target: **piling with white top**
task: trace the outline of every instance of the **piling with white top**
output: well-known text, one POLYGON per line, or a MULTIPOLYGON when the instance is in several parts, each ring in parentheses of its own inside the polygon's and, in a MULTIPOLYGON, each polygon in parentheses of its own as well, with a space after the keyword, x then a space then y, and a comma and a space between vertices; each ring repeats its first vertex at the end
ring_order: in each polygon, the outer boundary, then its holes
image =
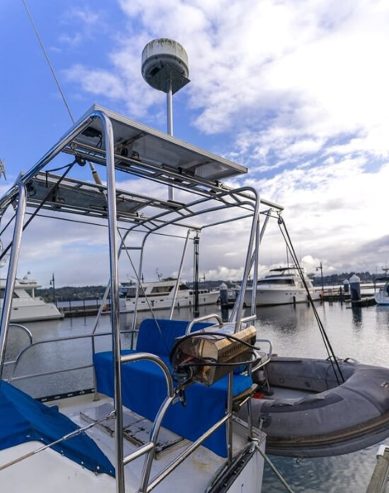
POLYGON ((354 275, 350 277, 349 282, 350 291, 351 301, 360 301, 361 299, 360 282, 360 278, 356 275, 354 273, 354 275))
POLYGON ((343 289, 345 294, 348 294, 349 292, 350 284, 348 279, 345 279, 343 282, 343 289))

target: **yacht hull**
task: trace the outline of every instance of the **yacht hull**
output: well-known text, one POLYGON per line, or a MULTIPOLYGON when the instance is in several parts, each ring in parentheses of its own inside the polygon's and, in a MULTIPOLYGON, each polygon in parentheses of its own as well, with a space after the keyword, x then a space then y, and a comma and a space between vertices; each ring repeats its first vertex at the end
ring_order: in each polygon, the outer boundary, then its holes
MULTIPOLYGON (((137 303, 137 310, 138 312, 151 310, 149 308, 162 310, 165 309, 170 309, 172 305, 172 298, 170 297, 163 298, 149 297, 150 298, 140 297, 137 303)), ((219 292, 210 292, 212 293, 199 294, 199 305, 211 305, 216 304, 219 298, 219 292)), ((175 306, 177 309, 182 308, 191 308, 194 304, 193 295, 180 296, 176 301, 175 306)), ((123 313, 135 311, 135 300, 125 299, 127 300, 121 300, 121 312, 123 313)))
POLYGON ((11 312, 11 322, 19 323, 28 322, 47 320, 52 320, 61 319, 65 316, 53 305, 43 305, 41 306, 35 306, 21 307, 13 308, 11 312))
MULTIPOLYGON (((269 289, 257 289, 256 296, 256 306, 264 306, 279 305, 299 303, 308 302, 308 296, 305 289, 294 289, 288 290, 271 288, 269 289)), ((245 306, 251 306, 252 290, 247 290, 245 294, 245 306)), ((311 292, 312 299, 316 300, 320 298, 317 293, 311 292)))

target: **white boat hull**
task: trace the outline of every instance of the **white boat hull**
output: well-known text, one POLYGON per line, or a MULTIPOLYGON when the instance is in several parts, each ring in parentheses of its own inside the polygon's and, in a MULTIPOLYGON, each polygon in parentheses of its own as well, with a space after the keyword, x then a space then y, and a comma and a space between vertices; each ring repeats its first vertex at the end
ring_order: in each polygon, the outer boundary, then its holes
MULTIPOLYGON (((256 306, 265 306, 289 304, 308 302, 308 296, 305 289, 292 289, 288 290, 282 289, 278 289, 273 287, 270 289, 257 289, 256 296, 256 306)), ((245 295, 245 306, 251 306, 252 294, 252 289, 247 289, 245 295)), ((313 300, 319 299, 319 294, 313 291, 310 291, 313 300)))
POLYGON ((11 315, 11 322, 33 322, 41 320, 55 320, 63 318, 63 314, 57 309, 55 305, 47 304, 43 305, 33 306, 28 306, 18 307, 12 308, 11 315))
POLYGON ((11 312, 10 321, 15 323, 34 322, 32 321, 50 320, 61 319, 64 315, 58 310, 54 304, 41 302, 43 303, 37 303, 26 305, 18 305, 12 307, 11 312))
MULTIPOLYGON (((146 299, 145 297, 139 297, 137 304, 137 310, 138 312, 151 310, 149 308, 162 310, 165 309, 170 309, 172 305, 172 298, 170 297, 161 298, 155 297, 150 297, 146 299)), ((199 305, 211 305, 217 303, 219 296, 219 292, 216 291, 202 294, 199 294, 199 305)), ((176 300, 175 309, 192 307, 194 304, 193 295, 189 295, 181 296, 176 300)), ((121 299, 121 313, 134 312, 135 308, 135 299, 121 299)))

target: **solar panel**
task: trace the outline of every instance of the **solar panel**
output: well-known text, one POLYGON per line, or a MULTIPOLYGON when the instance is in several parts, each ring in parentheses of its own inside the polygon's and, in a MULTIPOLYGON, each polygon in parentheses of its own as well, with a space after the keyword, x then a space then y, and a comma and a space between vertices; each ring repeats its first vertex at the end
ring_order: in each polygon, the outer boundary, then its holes
MULTIPOLYGON (((145 126, 95 104, 83 117, 84 118, 96 111, 102 111, 112 120, 114 135, 115 155, 130 158, 134 160, 159 166, 164 170, 170 169, 184 176, 198 177, 205 180, 217 181, 248 172, 245 167, 184 142, 176 138, 145 126)), ((104 152, 105 148, 101 122, 97 117, 91 123, 75 141, 81 147, 98 149, 104 152)))
MULTIPOLYGON (((30 206, 35 206, 44 201, 44 208, 48 208, 63 212, 85 214, 95 217, 107 217, 107 203, 105 187, 67 178, 63 179, 58 185, 59 176, 46 173, 40 173, 31 180, 28 186, 28 202, 30 206)), ((133 218, 143 208, 151 205, 155 207, 164 207, 160 202, 135 195, 125 191, 117 190, 117 212, 118 218, 129 219, 133 218)))

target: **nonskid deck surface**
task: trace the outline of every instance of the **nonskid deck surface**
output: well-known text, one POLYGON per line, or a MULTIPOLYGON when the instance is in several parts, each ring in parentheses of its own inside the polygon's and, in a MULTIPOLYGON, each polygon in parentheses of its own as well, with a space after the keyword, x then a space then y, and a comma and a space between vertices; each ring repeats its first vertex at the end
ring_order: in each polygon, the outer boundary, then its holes
MULTIPOLYGON (((162 492, 172 492, 172 483, 178 491, 187 491, 200 492, 205 490, 219 468, 224 464, 225 460, 204 447, 200 447, 174 471, 167 481, 163 481, 156 487, 155 491, 162 492), (189 486, 187 477, 191 478, 189 486)), ((82 428, 94 419, 99 419, 112 410, 113 406, 112 399, 102 396, 97 400, 93 400, 93 395, 86 395, 62 400, 53 405, 59 405, 60 410, 82 428)), ((190 442, 162 427, 160 435, 157 456, 153 464, 151 477, 164 469, 170 462, 187 448, 190 442)), ((151 428, 152 423, 126 408, 124 415, 124 426, 125 430, 124 451, 125 456, 136 450, 142 442, 148 442, 148 432, 151 428)), ((90 429, 87 433, 97 444, 110 460, 114 463, 115 452, 113 434, 113 420, 109 419, 105 422, 90 429)), ((144 459, 140 458, 125 467, 125 474, 128 491, 135 491, 139 488, 141 465, 144 459)), ((234 442, 238 448, 244 444, 244 439, 235 432, 234 442)))

